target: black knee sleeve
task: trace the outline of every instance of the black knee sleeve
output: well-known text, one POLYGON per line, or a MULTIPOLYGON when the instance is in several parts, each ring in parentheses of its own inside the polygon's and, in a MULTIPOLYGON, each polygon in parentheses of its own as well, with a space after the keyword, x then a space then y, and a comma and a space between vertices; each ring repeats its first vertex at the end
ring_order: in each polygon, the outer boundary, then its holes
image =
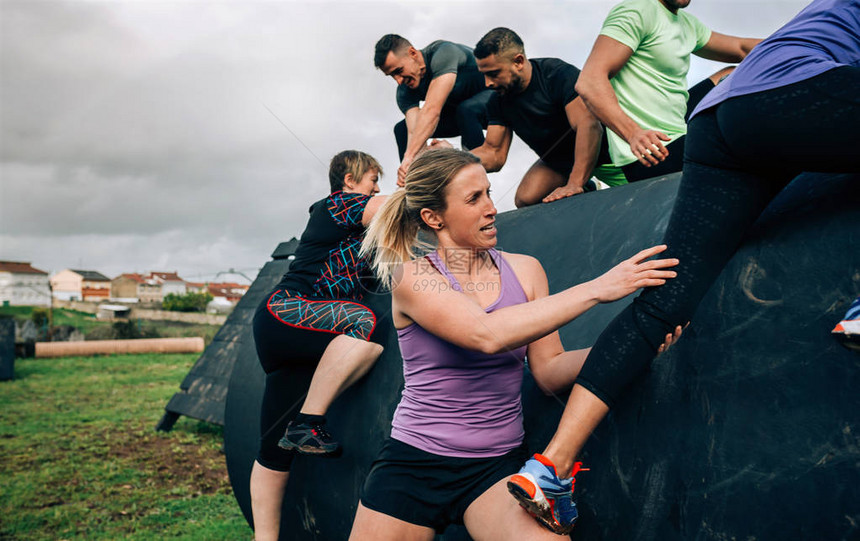
POLYGON ((404 157, 408 141, 408 131, 405 119, 394 125, 394 132, 400 160, 404 157))

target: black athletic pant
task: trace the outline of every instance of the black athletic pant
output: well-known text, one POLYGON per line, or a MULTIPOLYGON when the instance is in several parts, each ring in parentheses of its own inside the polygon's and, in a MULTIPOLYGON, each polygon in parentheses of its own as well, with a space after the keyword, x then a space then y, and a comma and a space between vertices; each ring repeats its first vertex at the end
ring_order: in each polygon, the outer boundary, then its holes
MULTIPOLYGON (((465 100, 455 105, 443 107, 437 127, 432 137, 441 138, 460 136, 463 147, 470 150, 482 145, 484 141, 484 131, 488 125, 487 104, 494 91, 490 90, 484 90, 465 100)), ((405 119, 395 124, 394 131, 400 158, 402 160, 406 150, 408 139, 408 132, 405 119)))
MULTIPOLYGON (((648 167, 642 164, 638 160, 622 167, 622 170, 629 183, 637 181, 671 174, 682 170, 685 151, 685 135, 668 144, 669 156, 663 161, 655 165, 648 167)), ((715 85, 710 78, 706 78, 690 88, 688 92, 687 109, 684 122, 688 121, 690 115, 702 99, 715 85)))
POLYGON ((741 243, 745 234, 776 194, 801 171, 860 172, 860 92, 860 67, 841 67, 807 80, 780 88, 731 99, 694 117, 689 126, 683 177, 664 240, 669 249, 659 256, 679 258, 678 276, 662 286, 644 290, 603 332, 590 353, 577 381, 611 407, 628 384, 649 365, 664 337, 676 326, 688 322, 700 301, 741 243))

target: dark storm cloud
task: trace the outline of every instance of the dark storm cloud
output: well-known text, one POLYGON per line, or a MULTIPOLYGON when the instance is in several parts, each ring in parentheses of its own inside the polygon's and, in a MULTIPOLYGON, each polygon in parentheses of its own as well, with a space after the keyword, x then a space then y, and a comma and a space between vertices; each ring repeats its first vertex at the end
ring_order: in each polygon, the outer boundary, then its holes
MULTIPOLYGON (((401 116, 394 104, 395 84, 372 67, 373 44, 383 33, 398 32, 420 47, 439 37, 472 45, 489 29, 503 24, 520 32, 531 56, 557 56, 581 66, 612 2, 597 0, 573 2, 224 2, 193 1, 137 2, 0 2, 0 259, 27 259, 54 271, 81 263, 113 273, 167 266, 193 275, 226 267, 259 268, 279 242, 302 232, 309 203, 327 194, 326 166, 331 155, 345 148, 360 148, 378 157, 388 174, 382 179, 383 192, 391 192, 398 163, 391 128, 401 116)), ((763 35, 789 19, 805 2, 712 2, 696 0, 690 9, 714 29, 728 33, 763 35), (737 11, 756 12, 756 17, 737 17, 737 11)), ((534 157, 516 140, 504 171, 490 176, 499 210, 512 209, 513 188, 534 157)), ((715 68, 712 63, 694 62, 692 76, 701 78, 715 68)))

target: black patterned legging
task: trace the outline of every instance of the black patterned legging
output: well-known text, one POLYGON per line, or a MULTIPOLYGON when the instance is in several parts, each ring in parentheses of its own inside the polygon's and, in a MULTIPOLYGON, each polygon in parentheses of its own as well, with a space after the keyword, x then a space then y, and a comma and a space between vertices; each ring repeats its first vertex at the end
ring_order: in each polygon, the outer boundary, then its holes
POLYGON ((664 337, 676 326, 689 321, 700 301, 740 245, 746 233, 776 194, 800 172, 860 172, 860 67, 841 67, 792 85, 731 99, 694 117, 688 129, 683 177, 664 240, 669 249, 659 256, 679 258, 678 276, 660 287, 646 288, 601 334, 589 355, 577 381, 611 407, 625 388, 653 359, 664 337))

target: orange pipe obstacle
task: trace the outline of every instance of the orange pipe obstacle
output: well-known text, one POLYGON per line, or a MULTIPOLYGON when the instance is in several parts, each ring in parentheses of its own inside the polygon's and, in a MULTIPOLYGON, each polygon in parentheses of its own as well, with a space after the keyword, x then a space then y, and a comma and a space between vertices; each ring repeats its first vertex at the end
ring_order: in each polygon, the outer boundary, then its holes
POLYGON ((172 353, 198 353, 204 351, 204 341, 202 337, 186 337, 182 338, 166 338, 88 341, 70 342, 36 342, 35 347, 35 357, 39 358, 73 356, 84 356, 100 354, 172 353))

